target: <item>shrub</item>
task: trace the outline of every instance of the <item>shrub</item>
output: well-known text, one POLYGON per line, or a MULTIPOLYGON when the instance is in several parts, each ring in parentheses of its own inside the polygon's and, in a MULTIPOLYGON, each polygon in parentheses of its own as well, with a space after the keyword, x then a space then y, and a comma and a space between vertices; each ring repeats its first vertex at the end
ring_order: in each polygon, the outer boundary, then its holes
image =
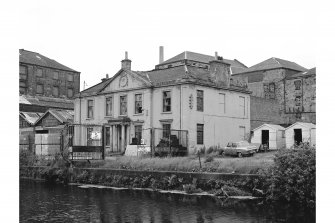
POLYGON ((183 188, 185 192, 189 194, 201 192, 201 189, 195 188, 197 187, 193 184, 187 184, 183 185, 183 188))
POLYGON ((315 151, 314 147, 309 149, 287 150, 280 150, 275 156, 274 161, 274 165, 264 172, 265 176, 266 195, 268 200, 279 200, 307 205, 313 207, 315 204, 315 184, 316 184, 315 151))
POLYGON ((213 155, 207 155, 205 158, 204 163, 212 162, 214 159, 213 155))
POLYGON ((21 150, 19 153, 19 162, 20 166, 32 166, 37 162, 37 158, 36 155, 32 154, 34 153, 28 150, 21 150))

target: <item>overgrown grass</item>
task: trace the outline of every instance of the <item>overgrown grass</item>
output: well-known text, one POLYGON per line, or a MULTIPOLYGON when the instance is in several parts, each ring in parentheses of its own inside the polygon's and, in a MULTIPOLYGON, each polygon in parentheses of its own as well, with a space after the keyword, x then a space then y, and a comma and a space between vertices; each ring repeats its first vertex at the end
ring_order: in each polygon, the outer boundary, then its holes
POLYGON ((270 152, 268 153, 263 153, 257 154, 253 157, 236 158, 234 157, 224 157, 220 158, 216 157, 212 160, 208 162, 208 157, 201 157, 201 169, 200 166, 199 161, 197 156, 181 157, 159 158, 146 158, 128 157, 124 156, 120 157, 116 157, 111 160, 99 161, 91 162, 91 164, 86 163, 82 163, 77 167, 96 167, 118 169, 143 170, 154 171, 152 170, 165 171, 174 171, 197 172, 211 172, 234 173, 241 173, 250 174, 257 173, 261 169, 266 169, 273 163, 273 159, 275 152, 270 152))

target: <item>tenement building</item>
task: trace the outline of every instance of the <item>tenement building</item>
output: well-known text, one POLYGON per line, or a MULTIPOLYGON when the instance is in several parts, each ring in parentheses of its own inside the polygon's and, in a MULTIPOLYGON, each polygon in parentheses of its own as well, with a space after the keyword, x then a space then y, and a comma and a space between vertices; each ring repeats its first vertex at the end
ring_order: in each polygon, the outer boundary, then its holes
POLYGON ((91 132, 98 131, 102 126, 103 144, 106 154, 125 151, 126 147, 136 139, 143 141, 147 145, 155 146, 164 143, 164 138, 174 138, 180 141, 186 141, 189 152, 193 152, 198 148, 225 145, 229 142, 244 139, 250 130, 250 92, 247 88, 247 84, 238 78, 233 78, 230 74, 247 69, 245 65, 236 60, 226 60, 216 54, 211 56, 186 51, 168 60, 163 61, 163 52, 161 48, 160 62, 152 71, 135 71, 131 69, 131 62, 128 58, 127 53, 120 69, 112 78, 105 78, 98 84, 81 92, 76 96, 74 104, 74 117, 75 129, 74 144, 83 146, 92 145, 99 145, 92 136, 91 132))
POLYGON ((235 77, 244 78, 248 83, 248 88, 252 91, 251 102, 251 128, 253 129, 265 123, 280 124, 286 126, 294 123, 298 121, 315 123, 315 68, 310 70, 303 67, 296 63, 289 61, 273 57, 233 75, 235 77))

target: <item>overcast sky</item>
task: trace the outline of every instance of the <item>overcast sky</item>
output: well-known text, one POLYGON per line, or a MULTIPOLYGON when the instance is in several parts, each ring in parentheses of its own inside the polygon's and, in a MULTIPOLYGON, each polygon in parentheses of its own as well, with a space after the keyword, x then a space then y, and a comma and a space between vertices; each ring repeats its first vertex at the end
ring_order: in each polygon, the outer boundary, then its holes
POLYGON ((21 2, 19 17, 20 25, 19 48, 37 52, 57 61, 71 68, 81 72, 81 90, 84 80, 91 86, 99 82, 107 72, 111 77, 120 69, 125 50, 132 61, 132 70, 151 70, 159 61, 159 46, 164 46, 164 59, 168 59, 186 50, 211 55, 216 51, 225 59, 237 59, 249 67, 269 58, 274 57, 293 61, 308 69, 316 66, 315 55, 315 37, 314 33, 315 19, 313 15, 314 6, 302 1, 185 1, 166 1, 159 3, 155 1, 121 1, 117 3, 110 1, 53 1, 34 0, 21 2))

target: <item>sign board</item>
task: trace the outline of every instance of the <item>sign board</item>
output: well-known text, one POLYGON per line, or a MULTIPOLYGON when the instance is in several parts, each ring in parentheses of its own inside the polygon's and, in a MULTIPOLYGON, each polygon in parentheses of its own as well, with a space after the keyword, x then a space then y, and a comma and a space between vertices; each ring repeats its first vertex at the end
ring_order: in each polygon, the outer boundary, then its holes
POLYGON ((99 131, 93 131, 91 134, 91 139, 96 140, 100 140, 101 138, 101 132, 99 131))

